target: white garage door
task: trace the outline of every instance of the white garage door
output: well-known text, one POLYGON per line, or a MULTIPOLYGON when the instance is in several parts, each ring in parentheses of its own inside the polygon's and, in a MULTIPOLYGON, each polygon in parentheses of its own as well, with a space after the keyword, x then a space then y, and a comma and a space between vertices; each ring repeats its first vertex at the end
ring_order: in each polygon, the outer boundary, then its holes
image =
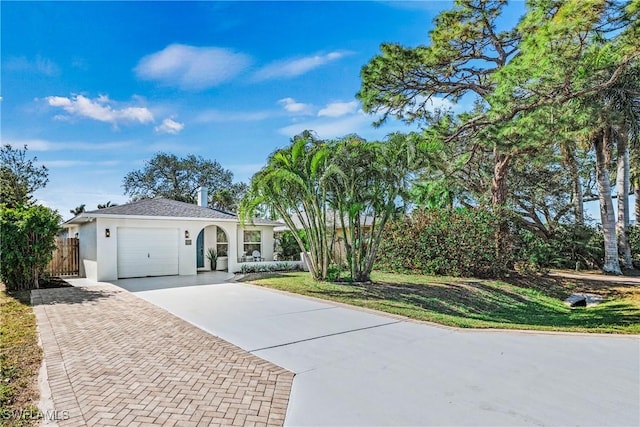
POLYGON ((118 278, 156 276, 175 275, 179 274, 179 230, 168 228, 118 228, 117 256, 118 278))

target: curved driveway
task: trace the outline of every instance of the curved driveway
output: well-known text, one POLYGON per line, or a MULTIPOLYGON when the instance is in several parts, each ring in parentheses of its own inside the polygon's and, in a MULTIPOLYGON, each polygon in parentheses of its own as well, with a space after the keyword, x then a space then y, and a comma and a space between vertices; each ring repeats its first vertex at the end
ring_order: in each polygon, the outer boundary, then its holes
POLYGON ((239 283, 185 286, 154 285, 158 279, 131 279, 114 283, 215 335, 296 373, 284 425, 471 425, 512 426, 527 425, 640 426, 640 341, 638 336, 618 336, 459 330, 412 322, 239 283))

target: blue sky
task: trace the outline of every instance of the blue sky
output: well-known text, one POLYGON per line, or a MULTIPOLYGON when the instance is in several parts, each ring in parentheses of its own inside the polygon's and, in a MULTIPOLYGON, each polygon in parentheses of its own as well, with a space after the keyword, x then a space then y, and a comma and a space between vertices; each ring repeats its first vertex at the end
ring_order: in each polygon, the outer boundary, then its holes
MULTIPOLYGON (((194 154, 216 160, 234 173, 236 181, 246 181, 263 166, 269 154, 305 128, 315 130, 323 139, 356 133, 368 139, 381 139, 390 132, 408 129, 401 123, 391 122, 376 130, 371 125, 375 117, 365 115, 355 97, 360 85, 359 69, 378 53, 380 44, 387 41, 412 46, 427 43, 433 17, 441 10, 451 6, 449 2, 1 2, 1 142, 28 146, 30 155, 49 168, 49 185, 35 194, 38 200, 70 218, 69 210, 84 203, 89 211, 104 202, 125 203, 128 199, 121 186, 123 177, 160 151, 181 155, 194 154)), ((513 20, 522 12, 522 3, 513 8, 513 20)))

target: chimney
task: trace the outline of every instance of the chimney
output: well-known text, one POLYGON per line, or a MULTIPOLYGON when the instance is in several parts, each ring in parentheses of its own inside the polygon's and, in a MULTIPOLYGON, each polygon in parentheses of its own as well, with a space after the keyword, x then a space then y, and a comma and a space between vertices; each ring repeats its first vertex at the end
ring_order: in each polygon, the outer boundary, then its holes
POLYGON ((197 205, 203 207, 208 207, 208 192, 207 188, 201 186, 198 190, 197 205))

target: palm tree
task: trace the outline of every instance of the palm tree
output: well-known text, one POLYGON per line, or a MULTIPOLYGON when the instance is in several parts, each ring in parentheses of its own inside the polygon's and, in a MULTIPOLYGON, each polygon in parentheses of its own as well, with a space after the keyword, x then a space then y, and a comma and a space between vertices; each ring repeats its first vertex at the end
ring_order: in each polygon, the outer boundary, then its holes
POLYGON ((630 244, 627 236, 630 216, 629 202, 630 180, 630 156, 628 138, 626 134, 619 134, 617 140, 617 178, 618 216, 616 224, 616 230, 618 237, 619 253, 621 257, 622 264, 625 269, 633 269, 633 261, 630 244))
MULTIPOLYGON (((260 207, 275 211, 293 232, 301 226, 305 231, 305 235, 309 248, 309 268, 313 277, 318 280, 326 280, 330 260, 329 255, 327 221, 327 191, 322 179, 329 153, 324 142, 319 140, 308 130, 293 138, 290 145, 273 153, 269 158, 266 166, 253 176, 248 190, 240 205, 239 213, 243 220, 248 220, 260 207)), ((305 245, 298 233, 292 233, 302 251, 305 252, 305 245)))
POLYGON ((630 173, 631 177, 631 181, 633 182, 635 201, 635 224, 640 226, 640 144, 637 138, 635 144, 635 149, 631 155, 632 162, 631 163, 632 165, 630 173))
POLYGON ((624 268, 632 268, 632 260, 627 235, 627 229, 629 221, 629 205, 628 201, 630 168, 629 155, 629 137, 637 138, 640 115, 640 100, 637 87, 638 77, 638 66, 630 68, 614 85, 588 99, 591 108, 596 110, 595 120, 597 125, 592 135, 596 158, 596 176, 605 247, 605 263, 602 271, 614 274, 621 274, 618 256, 622 254, 624 268), (610 152, 615 147, 617 151, 618 218, 617 222, 614 213, 608 169, 610 152))
POLYGON ((107 201, 107 202, 103 204, 99 204, 97 205, 97 209, 103 209, 108 207, 117 206, 117 204, 110 202, 112 201, 107 201))
POLYGON ((402 196, 406 196, 409 186, 409 177, 419 166, 422 157, 418 152, 416 135, 405 135, 398 133, 389 135, 385 142, 367 142, 354 134, 329 143, 331 152, 325 177, 329 191, 329 202, 332 209, 336 211, 343 235, 346 259, 351 279, 360 282, 368 282, 386 223, 398 210, 396 204, 402 196))
POLYGON ((598 196, 600 204, 600 211, 603 230, 605 255, 603 270, 605 273, 621 275, 621 271, 618 258, 619 254, 616 236, 616 223, 611 192, 611 185, 608 170, 607 151, 610 143, 612 128, 609 126, 603 128, 599 128, 593 136, 593 144, 595 152, 596 162, 596 173, 598 196))
POLYGON ((620 253, 622 260, 623 267, 627 269, 633 268, 633 260, 627 234, 630 220, 629 196, 630 190, 630 150, 638 150, 638 138, 640 134, 640 64, 634 64, 617 83, 607 90, 606 94, 616 132, 617 142, 617 182, 618 204, 618 217, 616 225, 620 253))
POLYGON ((85 204, 82 204, 71 210, 69 211, 75 216, 77 216, 84 212, 85 212, 85 204))

